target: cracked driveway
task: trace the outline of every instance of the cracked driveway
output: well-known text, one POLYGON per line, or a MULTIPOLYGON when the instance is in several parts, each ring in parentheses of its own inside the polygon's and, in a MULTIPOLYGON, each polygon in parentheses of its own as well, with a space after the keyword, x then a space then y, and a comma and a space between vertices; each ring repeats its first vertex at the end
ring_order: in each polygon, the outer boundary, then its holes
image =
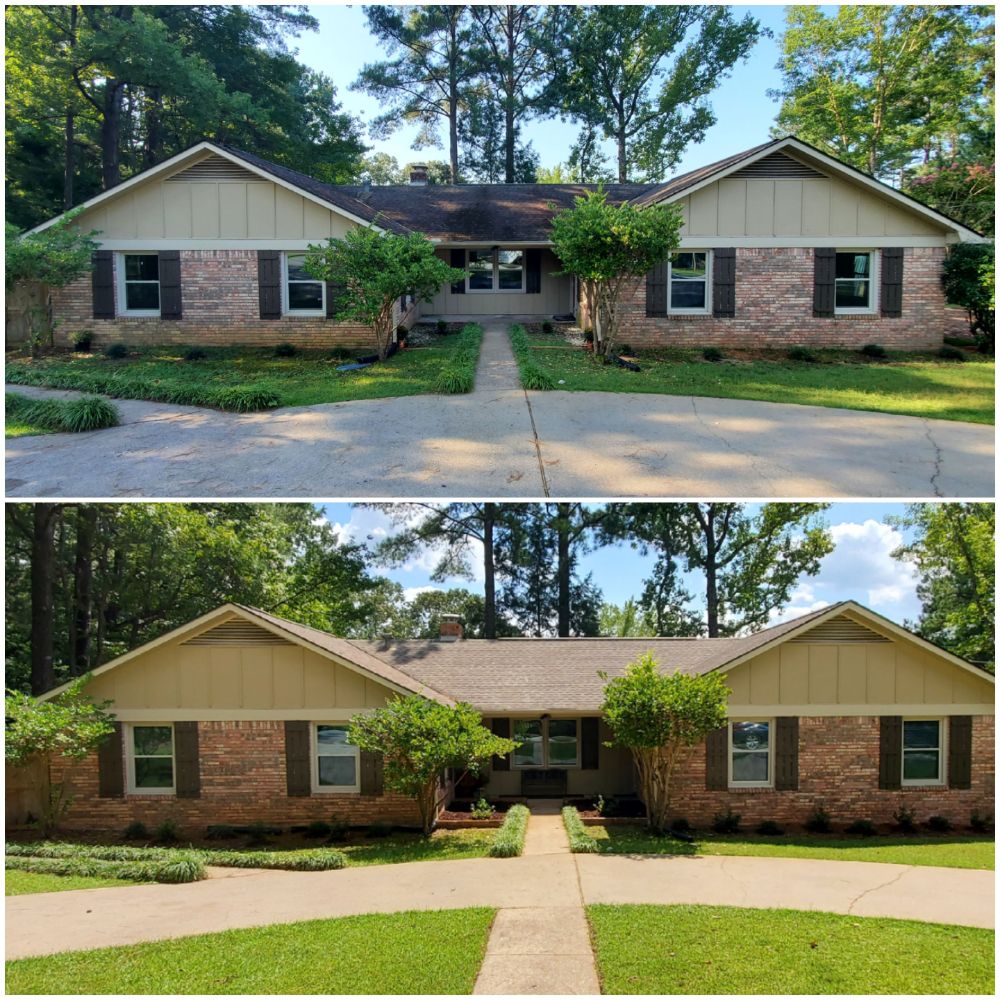
MULTIPOLYGON (((86 434, 58 434, 8 440, 5 490, 8 497, 246 497, 326 498, 339 497, 720 497, 993 497, 994 427, 878 413, 740 400, 591 392, 525 392, 517 386, 516 369, 503 324, 491 324, 484 339, 474 392, 464 396, 419 396, 318 405, 243 415, 140 401, 115 401, 124 416, 122 426, 86 434)), ((38 397, 78 395, 10 385, 7 389, 38 397)))

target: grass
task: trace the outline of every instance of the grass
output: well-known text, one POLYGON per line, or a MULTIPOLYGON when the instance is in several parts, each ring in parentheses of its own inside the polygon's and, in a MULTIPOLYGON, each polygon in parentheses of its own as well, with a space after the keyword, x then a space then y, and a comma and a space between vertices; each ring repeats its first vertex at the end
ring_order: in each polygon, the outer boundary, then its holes
POLYGON ((994 424, 994 360, 971 352, 964 363, 944 361, 932 355, 890 351, 888 362, 864 361, 859 352, 843 350, 815 350, 819 363, 791 361, 779 352, 764 358, 761 351, 742 361, 740 351, 725 351, 735 362, 712 363, 703 359, 698 351, 677 349, 641 353, 639 373, 597 361, 590 353, 556 335, 524 334, 521 355, 511 332, 525 388, 557 388, 562 390, 652 393, 757 400, 874 411, 987 424, 994 424), (525 371, 538 373, 543 384, 529 385, 525 371))
POLYGON ((902 920, 810 912, 685 905, 595 906, 588 907, 603 993, 620 994, 993 994, 994 934, 988 930, 902 920))
POLYGON ((451 994, 470 994, 483 958, 494 911, 489 908, 370 915, 267 926, 128 946, 59 954, 6 962, 7 993, 26 994, 451 994))
POLYGON ((502 824, 496 831, 489 846, 489 856, 496 858, 506 858, 520 856, 523 851, 526 829, 530 813, 528 808, 522 804, 515 804, 508 809, 502 824))
POLYGON ((971 836, 917 837, 894 836, 858 837, 852 838, 822 835, 793 835, 773 836, 696 834, 694 843, 686 843, 670 837, 658 837, 637 826, 587 826, 587 832, 597 843, 599 852, 611 854, 659 854, 688 855, 693 854, 799 858, 852 861, 865 861, 912 865, 993 870, 995 866, 995 844, 992 838, 971 836))
POLYGON ((121 421, 118 409, 106 400, 91 396, 73 400, 36 400, 18 393, 5 393, 5 437, 18 437, 41 433, 68 432, 87 432, 117 425, 121 421))
POLYGON ((296 406, 442 392, 469 392, 472 386, 483 328, 471 323, 458 333, 430 337, 429 345, 409 348, 383 362, 354 372, 337 372, 337 366, 351 359, 346 353, 301 352, 292 357, 274 357, 274 350, 205 348, 205 359, 184 360, 186 348, 169 346, 132 352, 126 359, 114 360, 99 354, 8 359, 6 378, 11 383, 95 392, 114 397, 152 400, 185 405, 203 405, 240 412, 282 406, 296 406))
POLYGON ((5 861, 5 870, 26 871, 55 876, 84 877, 94 877, 139 882, 186 883, 201 880, 206 877, 203 859, 194 853, 176 852, 173 858, 165 859, 152 858, 139 860, 107 860, 92 856, 80 855, 64 857, 30 856, 6 856, 5 861))
POLYGON ((597 841, 589 835, 586 827, 581 820, 578 810, 572 806, 565 806, 562 810, 562 817, 569 841, 571 853, 598 853, 599 849, 597 841))
POLYGON ((475 829, 436 830, 428 839, 419 833, 397 833, 385 838, 353 841, 337 845, 337 850, 345 855, 349 867, 417 861, 451 860, 486 857, 495 829, 475 829))
POLYGON ((82 876, 65 876, 22 871, 7 870, 5 876, 5 895, 9 896, 26 894, 113 887, 120 887, 124 884, 120 879, 82 876))

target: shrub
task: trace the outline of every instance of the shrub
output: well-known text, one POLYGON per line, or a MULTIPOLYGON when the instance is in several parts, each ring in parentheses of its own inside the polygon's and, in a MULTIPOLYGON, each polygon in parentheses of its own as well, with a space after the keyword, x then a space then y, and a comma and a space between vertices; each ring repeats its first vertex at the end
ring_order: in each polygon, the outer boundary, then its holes
POLYGON ((93 332, 90 330, 81 330, 73 333, 71 337, 71 343, 75 351, 84 352, 89 352, 91 348, 93 339, 93 332))
POLYGON ((960 243, 950 247, 943 266, 942 281, 948 302, 967 309, 971 333, 980 351, 992 354, 995 348, 995 247, 991 244, 960 243))
POLYGON ((627 343, 624 343, 619 346, 618 351, 619 355, 625 355, 632 356, 634 352, 631 345, 627 343))
POLYGON ((832 828, 830 816, 823 807, 822 805, 817 805, 814 810, 805 821, 804 826, 807 831, 813 833, 830 833, 832 828))
POLYGON ((63 412, 63 423, 65 430, 76 433, 92 431, 118 425, 120 421, 120 413, 113 404, 97 396, 87 396, 66 402, 63 412))
POLYGON ((846 833, 868 837, 876 834, 875 827, 871 820, 865 819, 859 819, 852 822, 845 830, 846 833))
POLYGON ((787 356, 790 360, 808 363, 815 363, 818 359, 814 352, 803 346, 793 346, 787 351, 787 356))
POLYGON ((154 830, 154 839, 160 843, 173 843, 177 842, 179 838, 176 824, 173 819, 168 818, 162 821, 154 830))
POLYGON ((191 361, 201 360, 207 358, 207 352, 201 348, 197 347, 190 347, 185 350, 183 356, 184 360, 191 361))
POLYGON ((693 828, 689 821, 683 817, 675 817, 670 824, 670 831, 674 833, 685 834, 690 834, 693 828))
POLYGON ((197 855, 186 855, 179 852, 169 860, 129 861, 102 860, 91 856, 52 858, 41 856, 7 856, 5 863, 6 869, 65 876, 83 876, 112 878, 130 881, 176 883, 197 881, 205 877, 204 864, 197 855))
POLYGON ((297 348, 293 345, 286 342, 277 345, 274 350, 275 357, 282 358, 288 358, 296 356, 298 352, 297 348))
POLYGON ((149 840, 149 835, 148 830, 144 823, 136 820, 129 823, 123 832, 122 837, 126 840, 149 840))
POLYGON ((524 839, 529 813, 528 808, 520 803, 510 807, 507 812, 503 824, 496 831, 489 848, 489 857, 503 858, 520 856, 523 850, 524 839))
POLYGON ((885 348, 877 344, 867 344, 860 349, 860 353, 867 358, 881 360, 887 358, 888 354, 885 348))
POLYGON ((893 814, 893 819, 896 826, 900 832, 908 834, 916 832, 917 828, 916 818, 914 810, 906 805, 905 802, 900 802, 899 806, 893 814))
POLYGON ((597 853, 598 849, 597 841, 588 834, 577 809, 572 806, 565 806, 562 810, 563 821, 570 843, 570 849, 572 853, 597 853))
POLYGON ((450 364, 441 370, 435 384, 435 391, 441 394, 463 394, 471 392, 474 387, 474 373, 450 364))
POLYGON ((303 833, 305 837, 311 839, 328 838, 332 832, 330 824, 320 820, 309 822, 303 833))
POLYGON ((513 324, 509 330, 509 335, 512 349, 518 365, 522 387, 529 390, 542 391, 553 389, 555 385, 554 379, 539 367, 532 356, 525 328, 520 324, 513 324))
POLYGON ((484 797, 481 797, 474 805, 470 812, 471 818, 486 820, 491 819, 495 811, 493 805, 488 802, 484 797))
POLYGON ((206 839, 213 840, 225 840, 234 839, 238 836, 238 832, 234 826, 227 824, 216 824, 207 826, 206 839))
POLYGON ((246 826, 247 838, 247 844, 250 846, 262 846, 270 843, 270 835, 275 832, 274 828, 267 825, 261 821, 257 821, 246 826))
POLYGON ((548 391, 554 389, 556 384, 552 376, 545 372, 531 361, 521 369, 521 379, 523 388, 535 391, 548 391))
POLYGON ((715 363, 720 362, 724 359, 724 354, 720 349, 713 347, 708 347, 702 350, 702 356, 704 360, 715 363))
POLYGON ((542 332, 545 334, 552 334, 554 330, 553 323, 547 320, 542 322, 542 332))
POLYGON ((337 870, 346 866, 346 858, 341 852, 329 849, 311 849, 307 851, 281 851, 277 852, 255 851, 215 851, 199 852, 205 863, 212 866, 224 867, 303 871, 337 870))
POLYGON ((588 344, 593 344, 594 340, 594 333, 592 329, 585 329, 583 333, 584 342, 588 344))
POLYGON ((926 824, 929 829, 935 832, 945 833, 950 832, 953 828, 952 824, 947 817, 940 815, 934 815, 929 817, 926 824))
POLYGON ((105 400, 92 396, 74 400, 35 400, 16 393, 8 393, 5 398, 5 412, 7 417, 20 419, 26 423, 49 430, 63 432, 84 432, 117 425, 121 418, 116 407, 105 400))
POLYGON ((938 357, 943 360, 959 362, 964 362, 966 354, 963 350, 955 346, 945 345, 936 352, 938 357))
POLYGON ((333 815, 329 824, 330 828, 329 841, 336 842, 346 840, 348 836, 350 828, 349 823, 343 819, 333 815))
POLYGON ((435 327, 436 333, 440 335, 445 335, 448 331, 448 324, 443 320, 440 319, 436 322, 435 327))
POLYGON ((602 794, 599 793, 594 803, 594 809, 600 817, 601 816, 610 815, 608 808, 609 803, 604 798, 602 794))
POLYGON ((126 345, 122 343, 116 343, 108 346, 104 352, 105 356, 110 359, 121 359, 127 357, 128 353, 128 349, 126 345))
POLYGON ((259 383, 255 385, 228 387, 217 392, 214 397, 214 402, 220 409, 235 412, 249 412, 274 408, 281 404, 281 397, 273 387, 264 383, 259 383))
POLYGON ((974 810, 970 816, 970 826, 973 831, 979 833, 988 833, 991 825, 992 817, 988 814, 981 814, 978 810, 974 810))
POLYGON ((733 812, 728 806, 726 812, 716 814, 713 819, 712 827, 715 832, 721 834, 736 834, 739 830, 741 818, 741 814, 733 812))
POLYGON ((392 823, 385 821, 378 821, 369 825, 366 832, 366 836, 371 839, 379 839, 387 837, 392 833, 394 828, 392 823))
POLYGON ((764 820, 756 828, 756 834, 764 836, 779 836, 784 834, 784 829, 776 822, 772 820, 764 820))

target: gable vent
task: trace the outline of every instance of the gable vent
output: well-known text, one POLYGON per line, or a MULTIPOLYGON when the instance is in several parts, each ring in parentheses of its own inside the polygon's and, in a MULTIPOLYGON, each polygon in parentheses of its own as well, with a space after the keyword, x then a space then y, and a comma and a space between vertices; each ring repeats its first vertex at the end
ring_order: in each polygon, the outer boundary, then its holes
POLYGON ((825 175, 809 166, 781 152, 775 152, 739 169, 728 176, 732 179, 780 179, 821 178, 825 175))
POLYGON ((837 616, 829 621, 815 627, 798 636, 791 638, 788 642, 817 643, 884 643, 892 640, 845 616, 837 616))
POLYGON ((250 171, 219 156, 211 156, 167 178, 167 183, 174 182, 253 182, 262 179, 250 171))
POLYGON ((251 622, 239 619, 233 619, 216 626, 182 643, 182 645, 292 645, 288 640, 251 622))

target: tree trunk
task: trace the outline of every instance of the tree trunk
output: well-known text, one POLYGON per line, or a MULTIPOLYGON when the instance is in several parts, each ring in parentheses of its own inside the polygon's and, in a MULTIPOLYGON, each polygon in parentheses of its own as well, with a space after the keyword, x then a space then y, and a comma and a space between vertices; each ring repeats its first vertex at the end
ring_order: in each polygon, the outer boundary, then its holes
POLYGON ((513 183, 515 178, 515 123, 514 106, 516 85, 514 79, 514 64, 516 56, 516 48, 512 12, 508 7, 505 25, 506 29, 507 53, 507 67, 505 103, 505 183, 513 183))
POLYGON ((626 137, 623 125, 619 130, 617 137, 618 171, 618 181, 623 184, 628 182, 628 171, 626 143, 626 137))
POLYGON ((31 689, 33 695, 38 696, 55 687, 54 662, 53 591, 54 569, 54 535, 56 520, 62 505, 47 503, 36 503, 33 512, 31 568, 31 689))
POLYGON ((103 190, 108 190, 120 183, 120 140, 122 104, 125 86, 122 81, 110 78, 105 83, 103 115, 101 125, 102 176, 103 190))
POLYGON ((159 87, 152 87, 146 97, 146 112, 145 117, 146 131, 143 156, 143 167, 148 168, 157 164, 161 157, 163 142, 162 113, 163 108, 161 91, 159 87))
POLYGON ((705 544, 706 602, 708 635, 711 639, 719 636, 718 609, 717 572, 717 554, 714 521, 714 506, 709 503, 706 515, 705 544))
POLYGON ((448 95, 449 109, 448 115, 449 131, 449 165, 450 183, 457 184, 459 173, 458 140, 458 130, 457 123, 459 99, 458 91, 457 68, 458 60, 462 57, 457 50, 457 29, 458 21, 456 17, 452 17, 449 29, 450 35, 449 57, 450 61, 449 72, 449 91, 448 95))
POLYGON ((570 504, 562 503, 557 504, 557 592, 558 614, 557 633, 559 637, 568 637, 570 630, 570 586, 571 566, 569 532, 570 504))
POLYGON ((90 632, 91 628, 93 567, 92 562, 93 546, 96 533, 97 511, 93 505, 83 503, 77 510, 76 531, 77 529, 74 570, 73 645, 73 662, 77 672, 86 672, 90 665, 90 632))
MULTIPOLYGON (((75 116, 72 110, 67 109, 64 125, 64 160, 63 203, 64 211, 73 208, 74 190, 75 158, 75 116)), ((76 4, 70 6, 69 17, 70 15, 68 42, 71 51, 75 48, 78 13, 76 4)))
POLYGON ((494 529, 496 517, 496 504, 487 502, 483 507, 484 578, 484 638, 493 640, 496 636, 496 607, 495 584, 494 539, 494 529))

